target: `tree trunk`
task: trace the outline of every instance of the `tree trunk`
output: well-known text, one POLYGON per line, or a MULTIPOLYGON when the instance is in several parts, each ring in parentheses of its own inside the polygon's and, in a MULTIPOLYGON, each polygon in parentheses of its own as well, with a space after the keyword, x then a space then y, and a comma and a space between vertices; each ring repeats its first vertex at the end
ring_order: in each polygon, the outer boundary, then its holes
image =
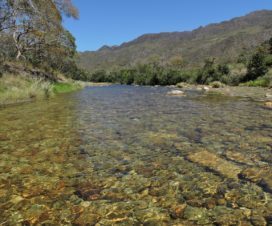
POLYGON ((21 51, 18 49, 17 52, 16 60, 19 60, 22 55, 21 51))

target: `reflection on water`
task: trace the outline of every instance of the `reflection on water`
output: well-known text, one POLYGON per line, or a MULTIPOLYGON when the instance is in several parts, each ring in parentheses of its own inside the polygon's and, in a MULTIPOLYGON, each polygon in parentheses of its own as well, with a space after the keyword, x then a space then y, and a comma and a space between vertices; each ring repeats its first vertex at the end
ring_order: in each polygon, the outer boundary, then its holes
POLYGON ((192 91, 185 97, 170 97, 165 95, 167 88, 116 86, 88 88, 82 91, 61 96, 49 101, 27 104, 0 110, 0 224, 9 225, 20 223, 27 225, 42 223, 52 225, 60 224, 119 225, 261 225, 272 224, 272 111, 264 108, 257 102, 239 98, 228 98, 220 96, 204 96, 200 93, 192 91))

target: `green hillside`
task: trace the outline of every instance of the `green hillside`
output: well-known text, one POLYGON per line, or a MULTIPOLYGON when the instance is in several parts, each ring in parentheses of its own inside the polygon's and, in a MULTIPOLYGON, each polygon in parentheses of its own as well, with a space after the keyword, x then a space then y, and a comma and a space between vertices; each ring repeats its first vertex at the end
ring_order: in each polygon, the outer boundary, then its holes
POLYGON ((232 19, 232 20, 206 26, 192 31, 152 34, 146 34, 134 40, 114 47, 104 46, 97 51, 87 51, 79 54, 78 64, 83 68, 91 72, 99 70, 110 70, 125 67, 131 67, 140 64, 144 64, 155 61, 163 65, 170 63, 178 59, 182 63, 183 67, 191 68, 193 66, 198 66, 202 64, 206 58, 217 58, 219 62, 229 62, 237 58, 241 53, 249 51, 263 42, 269 39, 272 35, 272 11, 266 10, 254 12, 242 17, 232 19))

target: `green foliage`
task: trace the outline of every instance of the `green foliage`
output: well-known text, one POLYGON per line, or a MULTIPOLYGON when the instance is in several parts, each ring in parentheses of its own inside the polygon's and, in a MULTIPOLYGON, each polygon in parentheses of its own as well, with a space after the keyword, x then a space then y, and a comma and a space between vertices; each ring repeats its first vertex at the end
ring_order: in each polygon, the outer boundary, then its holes
POLYGON ((215 81, 211 83, 210 82, 210 86, 213 88, 220 88, 224 87, 224 84, 219 81, 215 81))
POLYGON ((269 53, 272 54, 272 38, 270 38, 268 42, 269 46, 269 53))
POLYGON ((265 56, 265 63, 267 67, 272 67, 272 54, 269 54, 265 56))
POLYGON ((245 83, 247 81, 251 81, 256 79, 261 76, 265 75, 268 71, 268 67, 266 66, 265 59, 265 55, 263 51, 257 51, 251 58, 249 63, 247 66, 247 70, 248 70, 247 74, 244 79, 245 83))
POLYGON ((208 84, 215 81, 221 81, 223 76, 225 76, 229 75, 230 71, 230 70, 228 66, 229 65, 223 64, 216 65, 215 60, 216 59, 207 59, 202 69, 199 70, 196 80, 197 83, 202 84, 208 84))
POLYGON ((248 56, 244 53, 243 53, 239 55, 237 61, 238 64, 243 63, 241 64, 247 65, 248 63, 248 56))
MULTIPOLYGON (((242 82, 253 81, 258 78, 264 76, 272 65, 272 54, 269 52, 272 45, 272 39, 263 43, 254 49, 246 52, 244 48, 243 52, 234 63, 230 64, 224 63, 217 63, 215 58, 205 60, 203 67, 199 68, 194 67, 190 68, 182 66, 182 59, 177 57, 171 58, 171 63, 163 63, 160 61, 150 60, 150 63, 146 64, 138 64, 133 67, 119 69, 108 72, 104 70, 100 70, 95 72, 90 75, 86 75, 87 80, 95 82, 108 82, 124 84, 155 85, 175 85, 181 82, 203 84, 211 84, 215 86, 222 86, 222 84, 233 85, 238 85, 242 82)), ((254 83, 248 83, 254 85, 267 86, 269 79, 265 79, 259 80, 254 83)))
POLYGON ((117 70, 107 73, 106 71, 102 70, 97 71, 91 74, 88 78, 89 81, 96 82, 108 82, 124 84, 131 85, 131 84, 146 85, 174 85, 180 82, 187 82, 191 78, 189 73, 186 73, 180 69, 174 69, 170 67, 163 67, 155 63, 151 63, 149 64, 141 64, 134 67, 133 68, 117 70))
POLYGON ((80 86, 76 84, 72 83, 57 83, 53 84, 53 91, 56 93, 65 93, 77 90, 81 87, 80 86))
POLYGON ((120 83, 122 84, 126 84, 130 85, 134 83, 134 74, 137 72, 133 69, 124 69, 120 71, 120 83))
POLYGON ((270 87, 271 82, 272 80, 270 78, 266 77, 260 77, 262 78, 258 78, 258 79, 253 81, 249 81, 245 83, 240 84, 242 85, 252 87, 270 87))
POLYGON ((220 81, 224 84, 235 86, 239 85, 239 84, 241 81, 243 77, 241 76, 231 74, 229 75, 223 75, 220 79, 220 81))
POLYGON ((18 1, 2 0, 0 2, 0 40, 1 46, 0 53, 0 57, 7 61, 21 61, 32 64, 35 67, 43 69, 50 73, 57 71, 62 73, 72 78, 81 79, 86 75, 77 66, 75 62, 76 48, 75 39, 70 32, 65 29, 62 24, 62 14, 74 18, 78 18, 78 14, 77 10, 73 5, 71 0, 58 0, 36 1, 22 0, 18 1))
POLYGON ((229 75, 230 71, 230 69, 228 65, 226 64, 220 64, 217 66, 217 70, 219 74, 224 75, 229 75))
POLYGON ((100 70, 98 71, 97 71, 92 74, 91 75, 89 79, 90 81, 95 82, 104 82, 108 81, 109 77, 108 79, 107 72, 104 70, 100 70))
POLYGON ((272 65, 272 55, 269 51, 271 39, 268 43, 268 41, 260 45, 254 53, 244 53, 248 62, 247 66, 246 68, 244 63, 235 63, 231 64, 223 63, 217 64, 214 58, 205 60, 205 62, 202 68, 189 70, 177 65, 176 60, 174 63, 161 65, 157 62, 153 61, 147 64, 139 64, 136 66, 129 68, 124 68, 108 72, 101 70, 86 76, 87 80, 95 82, 110 82, 123 84, 154 85, 175 85, 183 82, 187 83, 208 84, 212 85, 214 87, 221 87, 225 84, 230 85, 239 85, 242 81, 245 85, 254 86, 269 86, 271 83, 271 76, 264 76, 272 65), (254 82, 244 83, 248 81, 252 81, 254 82))

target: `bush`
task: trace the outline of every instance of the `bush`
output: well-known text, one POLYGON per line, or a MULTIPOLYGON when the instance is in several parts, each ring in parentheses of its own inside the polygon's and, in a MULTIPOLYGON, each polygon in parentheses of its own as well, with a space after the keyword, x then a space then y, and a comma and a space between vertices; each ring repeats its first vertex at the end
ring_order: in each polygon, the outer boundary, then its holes
POLYGON ((268 42, 269 46, 269 53, 272 54, 272 38, 270 38, 268 42))
POLYGON ((227 75, 230 73, 230 70, 227 64, 222 64, 216 65, 215 63, 215 59, 211 59, 213 60, 207 60, 206 59, 205 64, 202 69, 200 69, 196 78, 196 82, 200 84, 208 84, 215 81, 220 81, 222 76, 227 75))
POLYGON ((259 78, 259 79, 252 81, 251 81, 244 83, 240 84, 243 86, 256 87, 269 87, 270 83, 270 81, 266 78, 259 78))
POLYGON ((105 70, 100 70, 98 71, 97 71, 91 74, 90 78, 89 80, 93 82, 107 82, 107 74, 105 70))
POLYGON ((130 85, 134 83, 134 78, 136 71, 133 69, 124 69, 120 71, 120 81, 118 81, 122 84, 125 84, 130 85))
POLYGON ((272 55, 267 55, 265 58, 265 63, 267 67, 272 67, 272 55))
POLYGON ((258 87, 272 87, 272 68, 266 75, 258 78, 258 79, 251 81, 246 82, 244 83, 239 84, 243 86, 258 87))
POLYGON ((224 87, 224 84, 219 81, 215 81, 209 84, 212 88, 220 88, 224 87))
POLYGON ((230 69, 228 65, 226 64, 220 64, 217 66, 217 70, 219 74, 224 75, 229 75, 230 73, 230 69))
POLYGON ((248 70, 246 75, 244 78, 244 82, 255 80, 259 77, 264 76, 268 71, 268 69, 265 62, 265 56, 263 52, 259 51, 258 52, 254 54, 250 60, 249 65, 248 63, 247 70, 248 70))
POLYGON ((241 76, 235 75, 237 74, 234 74, 230 75, 227 76, 227 75, 222 76, 220 80, 223 83, 229 85, 235 85, 233 86, 239 85, 239 84, 241 80, 241 76))

